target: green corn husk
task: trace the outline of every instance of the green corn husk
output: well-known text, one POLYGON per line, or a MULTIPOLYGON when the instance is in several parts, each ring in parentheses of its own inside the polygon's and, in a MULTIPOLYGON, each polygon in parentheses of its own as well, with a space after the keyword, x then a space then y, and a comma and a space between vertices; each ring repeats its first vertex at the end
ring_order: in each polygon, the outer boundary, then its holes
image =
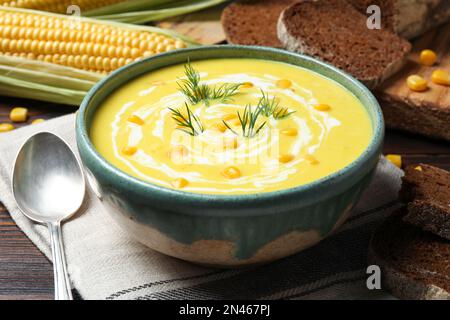
MULTIPOLYGON (((100 80, 106 76, 102 74, 51 63, 12 56, 0 55, 0 95, 26 98, 70 105, 79 105, 89 90, 100 80)), ((173 31, 154 27, 133 25, 125 24, 117 22, 98 20, 81 17, 81 21, 115 26, 132 30, 147 31, 163 34, 183 41, 189 46, 193 46, 197 45, 194 41, 173 31)), ((0 6, 0 10, 15 12, 23 12, 50 16, 67 18, 67 16, 46 12, 23 9, 19 9, 4 7, 0 6)))
POLYGON ((91 83, 96 83, 105 76, 98 73, 92 72, 64 66, 57 64, 49 63, 41 61, 25 59, 25 58, 16 57, 0 55, 0 66, 6 69, 8 68, 13 69, 21 70, 45 74, 46 73, 56 76, 61 77, 65 77, 71 79, 76 79, 85 81, 91 83))
POLYGON ((46 72, 42 72, 0 65, 0 76, 17 79, 27 79, 28 82, 33 82, 53 86, 57 86, 61 88, 65 88, 69 89, 85 91, 89 90, 95 82, 64 76, 57 75, 46 72))
POLYGON ((170 6, 175 2, 179 2, 181 0, 129 0, 127 1, 121 2, 107 6, 104 6, 100 8, 90 10, 84 13, 82 11, 82 16, 94 17, 103 15, 107 15, 119 13, 130 12, 162 8, 170 6))
POLYGON ((0 56, 0 95, 46 101, 55 103, 73 105, 79 105, 87 93, 104 75, 50 63, 14 57, 0 56))
MULTIPOLYGON (((124 1, 90 10, 84 11, 82 5, 80 8, 82 16, 130 23, 141 24, 166 18, 185 14, 211 7, 231 0, 124 0, 124 1)), ((24 4, 16 3, 19 8, 24 8, 24 4)), ((38 11, 43 9, 34 9, 38 11)), ((76 1, 73 5, 77 5, 76 1)))
POLYGON ((118 21, 120 22, 138 24, 142 24, 163 19, 186 14, 204 9, 229 1, 230 0, 206 0, 194 1, 190 0, 176 1, 170 1, 163 5, 145 5, 146 2, 142 0, 137 0, 136 5, 134 10, 130 10, 129 3, 127 7, 127 2, 117 4, 90 11, 85 14, 87 16, 91 16, 98 19, 118 21))
POLYGON ((17 97, 38 100, 70 105, 79 105, 88 91, 83 91, 73 90, 40 84, 14 78, 0 76, 0 93, 5 96, 17 97))

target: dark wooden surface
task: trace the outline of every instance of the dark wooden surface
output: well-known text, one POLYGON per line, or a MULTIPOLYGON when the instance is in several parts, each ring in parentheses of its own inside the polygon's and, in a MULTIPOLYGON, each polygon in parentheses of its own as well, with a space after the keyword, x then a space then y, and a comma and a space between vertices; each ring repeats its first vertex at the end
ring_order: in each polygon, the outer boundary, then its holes
MULTIPOLYGON (((4 207, 0 204, 0 299, 53 299, 53 276, 51 264, 17 227, 4 207)), ((432 164, 450 170, 450 143, 426 139, 388 130, 384 150, 385 154, 390 153, 401 154, 405 164, 421 162, 432 164)), ((30 120, 38 118, 51 118, 76 111, 76 108, 8 98, 0 98, 0 123, 9 122, 8 115, 12 106, 24 106, 30 109, 30 120)), ((30 121, 17 126, 29 125, 30 121)))

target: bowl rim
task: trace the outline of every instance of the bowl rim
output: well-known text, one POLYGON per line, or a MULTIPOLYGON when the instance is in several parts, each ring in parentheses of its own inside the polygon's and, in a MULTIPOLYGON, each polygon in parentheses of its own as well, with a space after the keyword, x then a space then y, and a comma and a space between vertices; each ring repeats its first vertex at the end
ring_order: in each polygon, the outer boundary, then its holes
MULTIPOLYGON (((305 55, 274 48, 255 46, 229 45, 210 45, 177 50, 155 55, 151 57, 127 65, 114 71, 100 81, 91 88, 83 100, 77 113, 76 120, 76 139, 81 158, 81 153, 88 157, 89 162, 99 165, 103 176, 116 177, 119 181, 120 188, 124 188, 141 196, 145 196, 152 192, 156 198, 169 196, 171 202, 184 204, 188 198, 190 203, 213 203, 219 207, 233 204, 237 202, 255 205, 257 203, 266 204, 276 199, 285 200, 294 195, 307 192, 312 195, 325 184, 338 185, 351 176, 361 171, 370 172, 366 164, 379 155, 383 143, 385 130, 383 116, 379 103, 371 92, 359 81, 345 72, 327 63, 305 55), (273 53, 304 60, 310 63, 315 64, 336 74, 342 78, 346 79, 353 89, 347 87, 339 81, 314 70, 310 70, 339 84, 348 90, 355 96, 358 89, 361 94, 366 96, 368 101, 365 105, 368 112, 373 110, 373 116, 370 116, 373 127, 373 133, 370 142, 364 151, 355 159, 346 166, 335 172, 306 184, 274 191, 244 194, 215 194, 197 193, 173 189, 148 182, 128 174, 107 161, 103 156, 99 154, 90 140, 86 117, 86 113, 95 94, 119 74, 129 70, 143 63, 171 55, 179 55, 188 56, 199 51, 213 51, 218 49, 223 50, 263 51, 269 53, 273 53), (83 148, 87 152, 81 152, 83 148)), ((121 80, 120 85, 145 73, 145 71, 137 74, 126 80, 121 80)))

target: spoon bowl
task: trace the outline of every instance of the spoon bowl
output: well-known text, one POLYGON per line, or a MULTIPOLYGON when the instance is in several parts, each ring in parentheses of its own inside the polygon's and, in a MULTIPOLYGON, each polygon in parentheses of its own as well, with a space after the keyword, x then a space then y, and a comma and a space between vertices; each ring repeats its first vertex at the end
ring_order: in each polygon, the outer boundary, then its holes
POLYGON ((81 167, 70 148, 62 139, 51 133, 43 132, 30 137, 22 147, 17 156, 13 174, 13 192, 18 205, 22 212, 31 219, 39 223, 60 222, 74 214, 79 208, 83 200, 85 192, 85 185, 81 167))
POLYGON ((50 234, 55 274, 55 296, 57 300, 66 300, 72 298, 69 281, 67 275, 61 236, 61 222, 67 219, 77 212, 83 201, 85 193, 85 181, 81 165, 68 145, 59 137, 51 133, 41 132, 29 138, 23 145, 17 155, 13 171, 12 190, 18 206, 22 213, 35 222, 47 224, 50 234))

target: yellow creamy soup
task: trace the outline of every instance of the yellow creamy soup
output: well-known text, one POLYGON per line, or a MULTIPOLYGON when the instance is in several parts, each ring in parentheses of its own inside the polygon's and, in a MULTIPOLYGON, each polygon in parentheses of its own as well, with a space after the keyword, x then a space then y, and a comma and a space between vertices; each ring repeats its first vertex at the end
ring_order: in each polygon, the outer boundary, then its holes
POLYGON ((272 191, 290 188, 311 182, 331 174, 351 163, 368 147, 372 134, 372 126, 367 112, 359 100, 342 86, 312 71, 282 63, 248 59, 222 59, 195 62, 191 64, 172 66, 146 74, 129 82, 112 93, 103 103, 95 114, 90 132, 92 141, 100 154, 111 163, 125 172, 140 179, 163 186, 190 192, 220 194, 243 194, 272 191))

